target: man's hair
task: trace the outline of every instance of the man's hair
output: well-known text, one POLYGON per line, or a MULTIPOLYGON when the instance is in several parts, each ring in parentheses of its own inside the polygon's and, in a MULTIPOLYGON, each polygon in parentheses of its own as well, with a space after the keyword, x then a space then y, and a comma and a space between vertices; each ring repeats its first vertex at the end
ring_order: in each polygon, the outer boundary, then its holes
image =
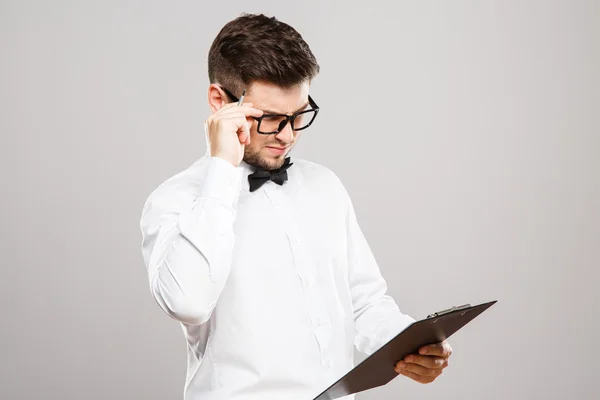
POLYGON ((306 81, 310 81, 319 73, 319 66, 308 45, 294 28, 278 20, 274 17, 268 17, 262 14, 244 14, 229 22, 221 29, 211 46, 208 57, 208 71, 210 83, 219 83, 238 96, 243 89, 258 81, 263 81, 271 83, 283 88, 289 88, 306 81))

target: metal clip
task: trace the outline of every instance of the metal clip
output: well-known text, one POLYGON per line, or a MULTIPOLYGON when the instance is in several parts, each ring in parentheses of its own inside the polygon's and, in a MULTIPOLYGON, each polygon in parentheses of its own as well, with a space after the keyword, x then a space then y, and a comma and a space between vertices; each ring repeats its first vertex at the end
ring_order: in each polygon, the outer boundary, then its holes
POLYGON ((453 306, 452 308, 444 310, 428 315, 427 318, 432 318, 437 317, 456 311, 469 308, 472 306, 469 304, 463 304, 465 305, 457 306, 453 306))

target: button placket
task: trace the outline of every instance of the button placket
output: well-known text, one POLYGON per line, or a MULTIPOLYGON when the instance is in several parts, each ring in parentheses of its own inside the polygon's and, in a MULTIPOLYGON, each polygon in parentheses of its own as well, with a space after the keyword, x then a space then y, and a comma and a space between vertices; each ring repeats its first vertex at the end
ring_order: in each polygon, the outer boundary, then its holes
POLYGON ((327 308, 323 298, 319 294, 316 284, 316 273, 313 264, 308 256, 295 222, 290 211, 286 205, 286 201, 282 194, 277 190, 270 190, 271 188, 265 187, 265 192, 275 209, 280 219, 282 228, 287 236, 291 247, 296 269, 302 281, 312 326, 313 332, 317 340, 321 353, 322 359, 325 359, 331 344, 331 330, 329 326, 328 317, 326 313, 327 308))

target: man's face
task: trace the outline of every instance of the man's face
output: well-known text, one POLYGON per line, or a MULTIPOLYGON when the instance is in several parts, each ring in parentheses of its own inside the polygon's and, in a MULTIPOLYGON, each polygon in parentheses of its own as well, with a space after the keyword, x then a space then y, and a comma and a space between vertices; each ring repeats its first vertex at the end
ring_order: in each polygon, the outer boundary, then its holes
MULTIPOLYGON (((286 124, 285 128, 276 134, 261 134, 257 133, 258 121, 250 119, 252 123, 250 127, 251 139, 250 145, 246 145, 243 160, 249 164, 269 170, 277 169, 282 166, 288 153, 298 140, 301 131, 292 131, 290 123, 286 124)), ((291 115, 308 107, 309 82, 305 82, 290 89, 283 89, 273 84, 261 82, 254 82, 248 90, 243 102, 252 102, 254 108, 263 110, 265 114, 284 114, 291 115)))

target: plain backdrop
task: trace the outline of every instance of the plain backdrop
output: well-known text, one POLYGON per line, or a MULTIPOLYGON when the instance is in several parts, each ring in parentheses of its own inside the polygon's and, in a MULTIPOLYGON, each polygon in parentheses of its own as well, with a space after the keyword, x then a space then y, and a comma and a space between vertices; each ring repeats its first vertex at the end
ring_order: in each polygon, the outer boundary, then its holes
POLYGON ((14 1, 0 1, 1 262, 0 399, 182 399, 186 365, 184 336, 178 324, 161 311, 151 297, 140 249, 139 220, 143 203, 155 187, 205 154, 204 120, 207 116, 207 51, 222 25, 244 12, 262 12, 293 25, 308 42, 322 67, 310 90, 322 112, 291 155, 323 164, 339 175, 352 196, 360 223, 395 299, 403 311, 417 318, 452 305, 496 300, 500 302, 453 337, 451 365, 437 382, 424 386, 399 376, 387 386, 358 395, 356 399, 600 399, 598 333, 600 230, 600 1, 299 1, 14 1))

